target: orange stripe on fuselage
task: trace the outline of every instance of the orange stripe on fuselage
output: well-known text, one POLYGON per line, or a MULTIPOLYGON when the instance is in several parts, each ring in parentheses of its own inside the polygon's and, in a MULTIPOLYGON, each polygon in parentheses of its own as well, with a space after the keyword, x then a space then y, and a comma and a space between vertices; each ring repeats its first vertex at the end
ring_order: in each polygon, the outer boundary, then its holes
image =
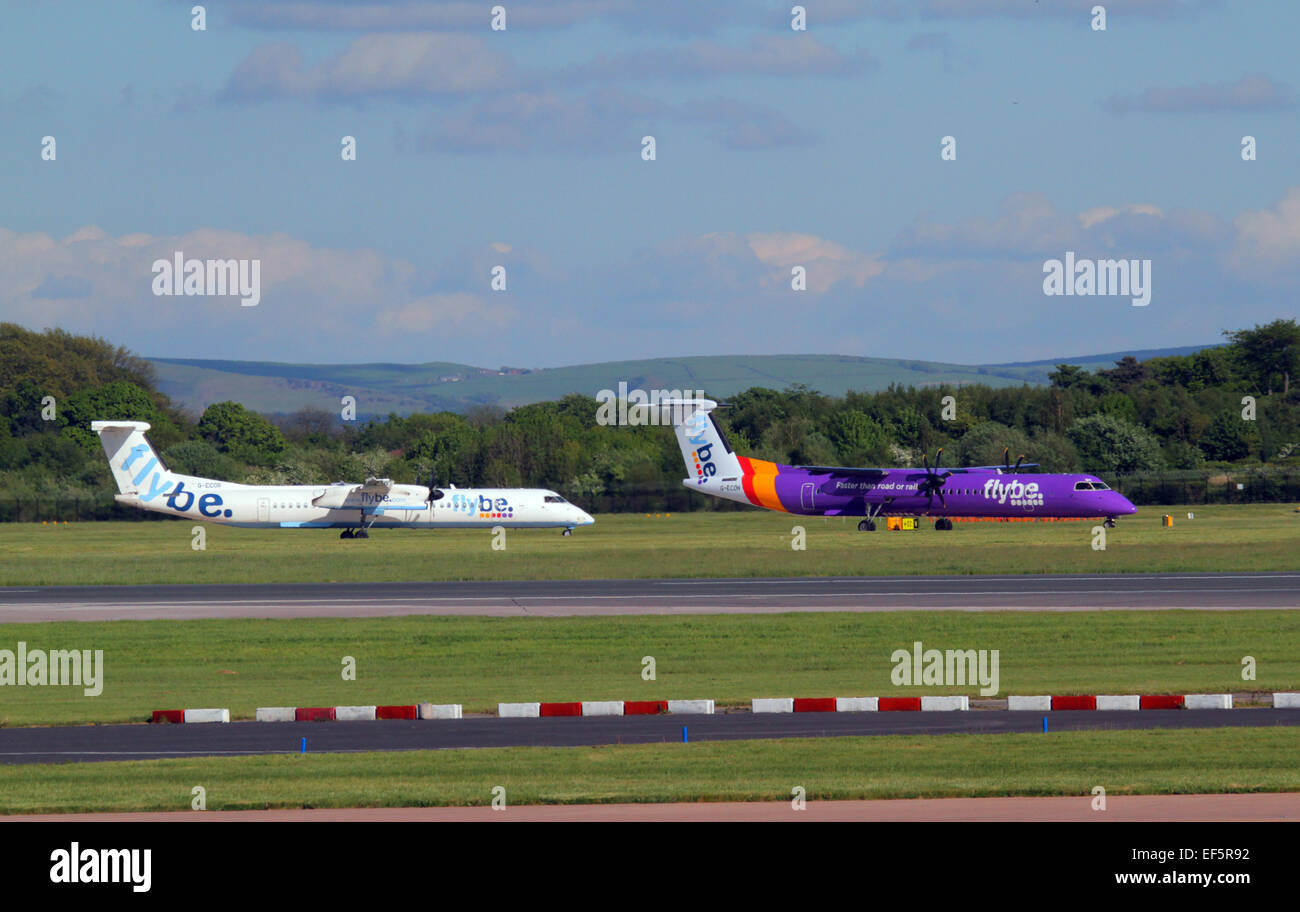
POLYGON ((744 457, 738 457, 743 473, 742 486, 747 497, 753 504, 777 511, 788 512, 778 498, 775 487, 775 481, 779 471, 779 465, 772 462, 744 457))

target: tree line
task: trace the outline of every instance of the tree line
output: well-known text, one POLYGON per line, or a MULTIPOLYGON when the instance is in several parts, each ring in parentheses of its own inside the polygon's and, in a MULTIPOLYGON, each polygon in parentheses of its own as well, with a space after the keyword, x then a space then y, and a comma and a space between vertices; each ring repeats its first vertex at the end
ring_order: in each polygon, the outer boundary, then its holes
MULTIPOLYGON (((684 466, 672 431, 658 426, 606 426, 596 423, 597 399, 576 394, 507 411, 486 405, 465 413, 395 415, 354 423, 315 408, 284 415, 261 415, 235 402, 214 403, 197 416, 186 413, 160 392, 150 363, 123 348, 56 329, 39 333, 0 323, 0 496, 92 498, 115 490, 90 420, 125 419, 150 421, 151 438, 167 466, 177 472, 253 484, 320 484, 378 476, 404 483, 548 487, 599 510, 647 509, 650 503, 691 504, 680 495, 684 466)), ((942 447, 944 467, 1001 464, 1005 448, 1051 472, 1088 471, 1110 478, 1131 473, 1296 464, 1300 451, 1300 393, 1293 381, 1300 369, 1300 327, 1293 319, 1225 333, 1227 343, 1186 356, 1119 361, 1111 369, 1090 370, 1059 364, 1046 386, 904 386, 832 397, 799 385, 782 390, 754 387, 730 398, 718 416, 736 452, 784 463, 861 466, 915 466, 942 447)))

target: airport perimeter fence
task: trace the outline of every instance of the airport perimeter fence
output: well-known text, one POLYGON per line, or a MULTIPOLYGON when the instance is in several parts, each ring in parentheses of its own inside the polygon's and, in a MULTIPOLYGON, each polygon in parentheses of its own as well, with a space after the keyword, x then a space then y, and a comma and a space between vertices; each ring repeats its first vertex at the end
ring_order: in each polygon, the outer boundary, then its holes
POLYGON ((1234 472, 1212 471, 1192 471, 1137 474, 1118 476, 1110 480, 1111 485, 1137 506, 1168 504, 1219 504, 1285 502, 1300 500, 1300 469, 1254 470, 1234 472))
MULTIPOLYGON (((1102 477, 1136 505, 1300 502, 1300 469, 1255 469, 1234 472, 1212 471, 1165 472, 1102 477)), ((117 504, 110 493, 102 496, 24 496, 0 492, 0 522, 160 521, 169 517, 117 504)), ((630 485, 619 490, 592 496, 571 495, 571 499, 591 513, 631 513, 714 512, 753 509, 747 505, 706 496, 682 486, 630 485)))

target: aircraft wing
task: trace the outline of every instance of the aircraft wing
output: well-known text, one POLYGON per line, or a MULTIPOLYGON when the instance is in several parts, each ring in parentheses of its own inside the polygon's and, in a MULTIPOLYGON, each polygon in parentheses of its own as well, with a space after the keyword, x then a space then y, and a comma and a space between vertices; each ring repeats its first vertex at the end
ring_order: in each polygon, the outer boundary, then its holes
MULTIPOLYGON (((953 472, 973 472, 977 471, 994 472, 1000 474, 1008 474, 1006 465, 998 464, 1000 465, 980 466, 976 466, 954 469, 953 472)), ((1015 474, 1017 471, 1032 468, 1038 468, 1040 464, 1026 463, 1021 463, 1018 468, 1013 468, 1009 474, 1015 474)))
POLYGON ((869 477, 876 478, 885 476, 891 470, 879 468, 837 467, 800 465, 793 467, 815 474, 828 474, 869 477))
POLYGON ((361 485, 339 483, 324 488, 311 500, 314 506, 329 508, 338 508, 346 505, 350 496, 364 494, 370 495, 377 502, 392 491, 394 484, 391 479, 383 479, 370 477, 361 485))

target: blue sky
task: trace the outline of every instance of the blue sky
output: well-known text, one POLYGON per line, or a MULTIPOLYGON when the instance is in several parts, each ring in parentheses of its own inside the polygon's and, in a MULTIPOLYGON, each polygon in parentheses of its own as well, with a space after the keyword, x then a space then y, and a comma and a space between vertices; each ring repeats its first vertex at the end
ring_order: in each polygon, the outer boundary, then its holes
POLYGON ((1106 31, 1091 28, 1091 2, 1059 0, 833 0, 806 3, 807 31, 791 30, 790 3, 591 0, 505 3, 507 30, 490 30, 491 2, 206 3, 207 30, 191 30, 190 2, 8 4, 0 44, 0 319, 99 335, 148 355, 305 361, 457 361, 483 365, 545 366, 636 357, 807 352, 985 362, 1219 341, 1220 331, 1296 315, 1300 272, 1300 139, 1294 35, 1300 32, 1300 4, 1142 0, 1106 3, 1106 31), (260 259, 261 303, 244 309, 234 297, 155 297, 150 264, 179 250, 192 257, 260 259), (1070 250, 1080 257, 1151 259, 1152 304, 1135 309, 1126 297, 1045 297, 1042 264, 1070 250), (940 160, 940 137, 956 137, 957 161, 940 160), (340 160, 342 136, 357 137, 357 161, 340 160), (506 266, 507 291, 490 290, 492 266, 506 266), (655 136, 657 160, 641 160, 641 136, 655 136), (1258 160, 1242 161, 1242 136, 1256 137, 1258 160), (791 289, 791 267, 807 268, 807 291, 791 289), (56 137, 57 160, 41 160, 42 137, 56 137))

